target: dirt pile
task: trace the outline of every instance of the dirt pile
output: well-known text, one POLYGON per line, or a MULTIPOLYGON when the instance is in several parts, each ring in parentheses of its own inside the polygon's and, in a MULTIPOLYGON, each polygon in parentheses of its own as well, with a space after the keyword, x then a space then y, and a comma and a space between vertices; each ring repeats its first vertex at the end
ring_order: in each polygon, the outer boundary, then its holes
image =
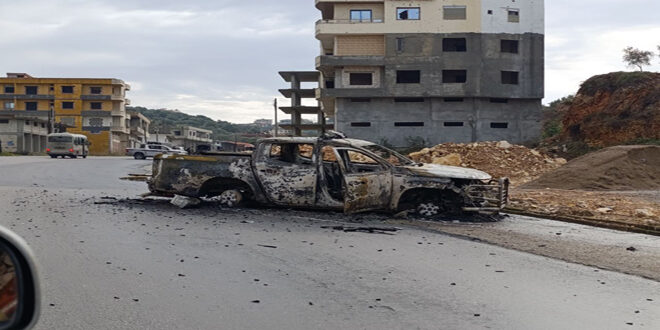
POLYGON ((586 143, 588 146, 598 148, 622 144, 645 144, 649 142, 660 140, 660 73, 644 72, 614 72, 608 74, 595 76, 584 82, 575 97, 570 103, 570 108, 564 114, 560 136, 561 141, 577 141, 586 143))
POLYGON ((660 189, 660 146, 616 146, 597 151, 575 159, 571 161, 562 167, 543 175, 537 179, 522 186, 523 189, 543 189, 547 188, 556 189, 579 190, 655 190, 660 189))
POLYGON ((482 142, 466 144, 446 143, 409 154, 410 158, 418 162, 432 163, 436 164, 466 167, 478 169, 488 173, 495 178, 509 177, 514 186, 533 180, 546 172, 551 171, 565 164, 567 160, 552 157, 533 149, 518 145, 513 145, 505 141, 499 142, 482 142))

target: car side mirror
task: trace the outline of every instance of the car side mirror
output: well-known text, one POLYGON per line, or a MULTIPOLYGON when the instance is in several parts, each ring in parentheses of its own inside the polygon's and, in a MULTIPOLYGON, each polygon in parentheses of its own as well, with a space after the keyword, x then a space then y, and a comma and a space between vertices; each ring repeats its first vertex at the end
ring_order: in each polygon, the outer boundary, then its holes
POLYGON ((31 329, 37 322, 40 312, 40 289, 37 271, 32 252, 23 239, 11 231, 0 226, 0 330, 15 329, 31 329))

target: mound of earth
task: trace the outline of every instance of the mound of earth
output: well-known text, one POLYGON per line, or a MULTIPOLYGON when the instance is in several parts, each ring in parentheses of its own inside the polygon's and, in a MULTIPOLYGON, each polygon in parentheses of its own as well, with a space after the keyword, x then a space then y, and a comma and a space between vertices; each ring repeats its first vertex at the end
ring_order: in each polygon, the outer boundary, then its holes
POLYGON ((593 148, 599 148, 623 144, 646 144, 646 141, 660 141, 660 73, 646 72, 614 72, 607 74, 595 76, 584 82, 575 97, 571 100, 569 109, 563 113, 562 128, 559 139, 565 142, 576 141, 582 142, 593 148))
POLYGON ((569 162, 565 165, 551 172, 546 173, 537 179, 522 186, 523 189, 542 189, 546 188, 572 190, 655 190, 660 189, 660 146, 618 146, 606 148, 577 158, 569 162))
POLYGON ((449 143, 442 144, 409 154, 410 159, 419 162, 474 168, 488 173, 495 178, 508 177, 514 186, 530 181, 544 173, 556 169, 567 162, 561 158, 554 158, 536 150, 518 145, 513 145, 505 141, 499 142, 482 142, 465 144, 449 143))

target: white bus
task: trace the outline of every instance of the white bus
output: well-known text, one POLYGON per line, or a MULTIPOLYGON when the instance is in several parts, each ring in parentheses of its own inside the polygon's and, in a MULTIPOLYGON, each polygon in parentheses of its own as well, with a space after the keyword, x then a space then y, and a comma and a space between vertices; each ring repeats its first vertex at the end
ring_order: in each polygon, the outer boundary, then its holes
POLYGON ((79 156, 86 158, 89 152, 89 147, 90 143, 85 135, 66 133, 54 133, 48 135, 46 151, 51 158, 56 158, 60 156, 63 158, 67 157, 76 158, 79 156))

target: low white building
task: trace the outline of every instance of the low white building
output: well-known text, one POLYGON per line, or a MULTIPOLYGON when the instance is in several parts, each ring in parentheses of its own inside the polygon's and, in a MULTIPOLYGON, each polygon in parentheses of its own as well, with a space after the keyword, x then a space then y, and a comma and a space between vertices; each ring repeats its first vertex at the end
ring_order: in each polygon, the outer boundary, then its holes
POLYGON ((0 148, 2 152, 23 153, 36 153, 45 152, 48 132, 48 119, 43 117, 17 114, 13 111, 0 111, 0 148))

